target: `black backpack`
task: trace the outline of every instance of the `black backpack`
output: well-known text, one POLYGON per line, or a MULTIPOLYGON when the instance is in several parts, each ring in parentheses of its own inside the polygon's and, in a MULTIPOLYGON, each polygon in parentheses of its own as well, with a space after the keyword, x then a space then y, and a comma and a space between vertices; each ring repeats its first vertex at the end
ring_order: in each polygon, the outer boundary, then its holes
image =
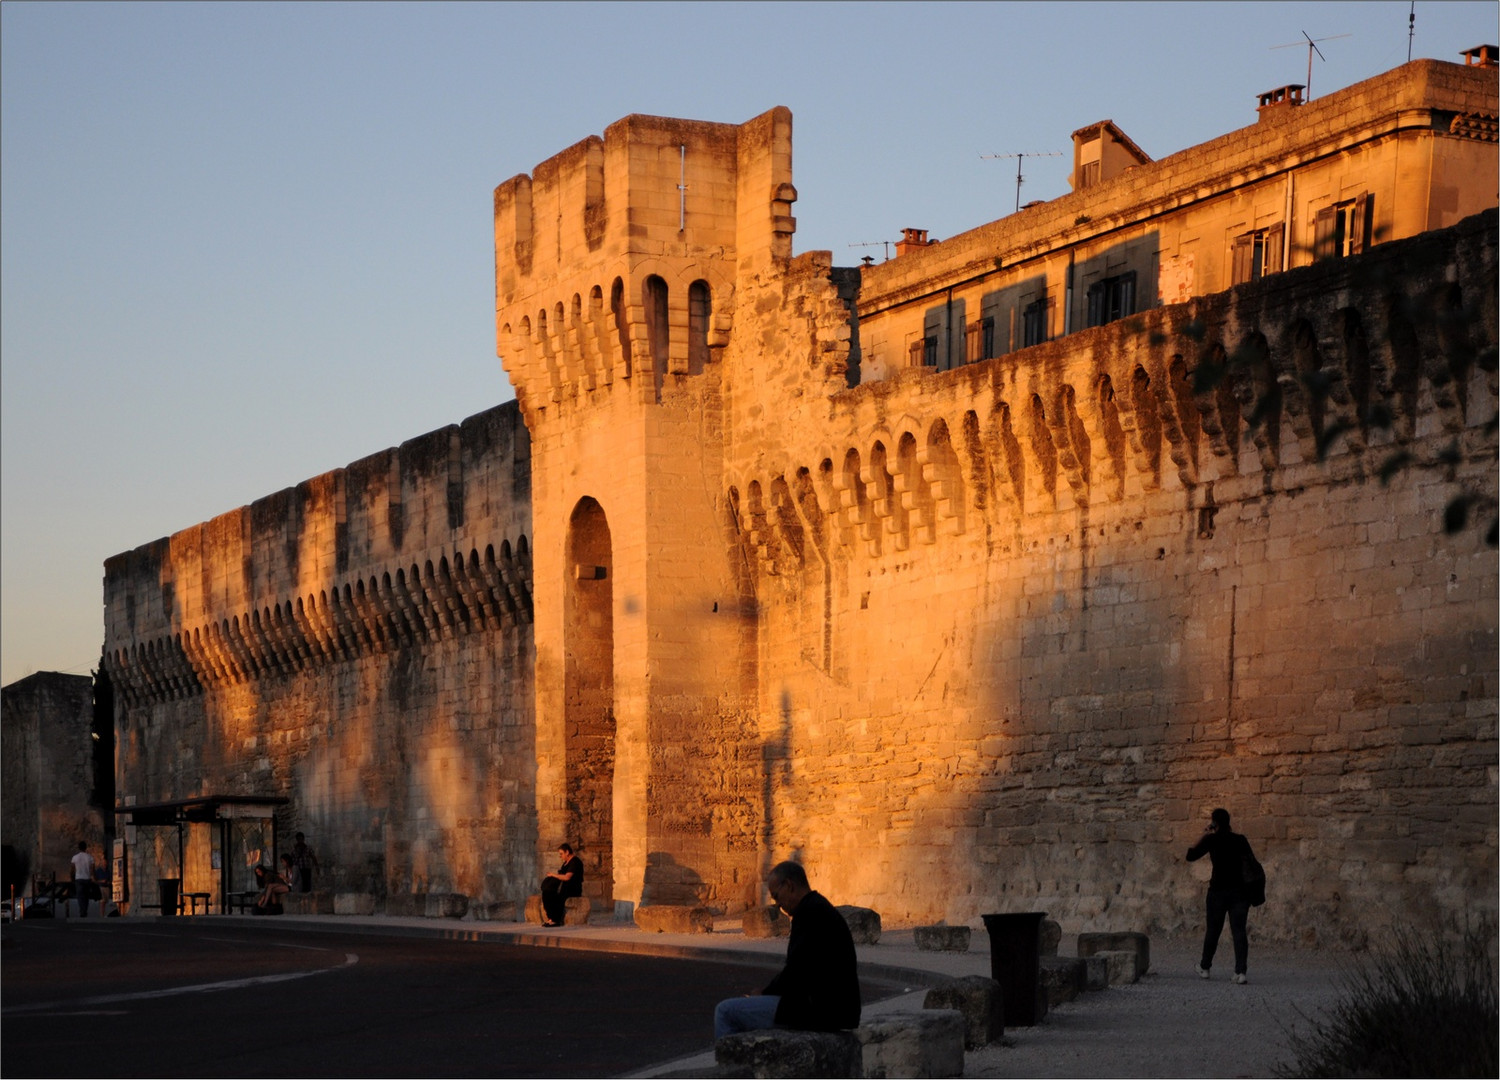
POLYGON ((1243 884, 1243 896, 1251 906, 1262 906, 1266 898, 1266 875, 1263 867, 1256 858, 1246 841, 1244 848, 1241 867, 1241 876, 1243 884))

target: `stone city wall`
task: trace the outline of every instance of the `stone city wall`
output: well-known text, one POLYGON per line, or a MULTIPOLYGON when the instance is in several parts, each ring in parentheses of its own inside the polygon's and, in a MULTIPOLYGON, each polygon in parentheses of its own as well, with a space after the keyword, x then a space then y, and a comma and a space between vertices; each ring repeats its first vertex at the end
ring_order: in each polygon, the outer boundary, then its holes
POLYGON ((289 796, 281 835, 306 831, 325 868, 320 883, 343 890, 379 893, 455 892, 490 900, 518 900, 534 887, 536 868, 530 571, 530 462, 528 437, 514 403, 487 411, 118 557, 106 563, 106 661, 116 685, 119 795, 140 804, 204 794, 289 796))
MULTIPOLYGON (((1178 931, 1197 925, 1206 869, 1182 862, 1213 806, 1227 806, 1269 870, 1271 900, 1256 919, 1258 933, 1298 941, 1354 940, 1391 922, 1496 910, 1496 551, 1483 537, 1495 510, 1496 217, 1493 211, 1448 231, 1381 246, 1361 259, 1321 264, 946 373, 916 371, 835 394, 781 395, 776 411, 736 410, 725 498, 747 569, 743 602, 758 613, 759 738, 766 766, 769 848, 801 857, 828 893, 899 920, 967 922, 986 911, 1045 909, 1068 927, 1178 931), (1447 536, 1444 511, 1464 491, 1482 498, 1476 521, 1447 536), (1216 387, 1194 385, 1212 369, 1225 372, 1216 387)), ((839 366, 834 331, 824 327, 829 364, 811 375, 806 350, 726 352, 729 380, 832 382, 839 366)), ((736 340, 759 340, 743 313, 762 308, 742 295, 736 340)))
POLYGON ((114 829, 93 802, 95 787, 95 757, 92 733, 94 698, 93 679, 87 675, 38 672, 3 687, 3 750, 0 755, 3 772, 3 810, 0 814, 7 857, 7 884, 16 884, 17 892, 28 891, 31 875, 69 880, 72 874, 70 862, 79 841, 86 841, 96 861, 104 862, 106 831, 114 829), (19 874, 22 880, 10 881, 11 874, 19 874))

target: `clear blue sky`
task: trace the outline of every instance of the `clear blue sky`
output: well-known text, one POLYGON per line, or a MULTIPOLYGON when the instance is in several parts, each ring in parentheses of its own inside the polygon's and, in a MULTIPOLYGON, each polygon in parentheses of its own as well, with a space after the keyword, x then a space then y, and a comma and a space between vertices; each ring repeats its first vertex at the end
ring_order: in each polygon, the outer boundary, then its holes
MULTIPOLYGON (((779 104, 793 110, 799 251, 826 247, 849 266, 907 225, 944 237, 1004 215, 1014 204, 1014 166, 981 153, 1069 150, 1072 130, 1108 116, 1156 158, 1253 122, 1256 93, 1306 77, 1306 48, 1271 48, 1309 35, 1327 40, 1313 76, 1314 97, 1405 62, 1409 3, 895 4, 44 4, 8 1, 0 13, 0 681, 40 670, 88 671, 101 653, 103 560, 511 397, 494 349, 491 193, 495 185, 633 111, 737 123, 779 104)), ((1461 49, 1499 39, 1495 3, 1418 3, 1414 56, 1456 60, 1461 49)), ((1070 162, 1067 156, 1028 161, 1024 199, 1062 195, 1070 162)))

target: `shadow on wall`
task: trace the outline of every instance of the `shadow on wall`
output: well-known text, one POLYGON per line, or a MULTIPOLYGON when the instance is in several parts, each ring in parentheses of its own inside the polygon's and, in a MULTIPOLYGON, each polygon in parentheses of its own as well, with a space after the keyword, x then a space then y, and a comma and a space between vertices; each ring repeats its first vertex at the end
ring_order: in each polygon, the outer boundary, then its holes
MULTIPOLYGON (((766 739, 761 746, 762 811, 761 864, 760 880, 764 881, 774 863, 773 846, 776 834, 778 800, 791 788, 792 774, 792 701, 790 691, 783 687, 779 704, 779 729, 774 737, 766 739)), ((788 812, 786 820, 795 821, 797 815, 788 812)))
POLYGON ((678 863, 672 854, 660 851, 648 852, 645 885, 643 891, 643 905, 696 905, 702 902, 704 882, 700 875, 690 867, 678 863))

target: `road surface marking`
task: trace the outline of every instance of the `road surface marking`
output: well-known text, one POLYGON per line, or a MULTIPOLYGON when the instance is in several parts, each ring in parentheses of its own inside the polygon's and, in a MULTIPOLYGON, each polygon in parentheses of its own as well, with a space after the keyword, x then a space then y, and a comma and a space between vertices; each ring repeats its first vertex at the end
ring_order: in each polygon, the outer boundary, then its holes
POLYGON ((48 1012, 83 1007, 149 1000, 189 994, 217 992, 287 982, 349 967, 359 963, 357 954, 347 953, 343 964, 334 967, 297 972, 292 972, 168 988, 158 990, 98 996, 65 1002, 53 1002, 7 1007, 0 1011, 0 1015, 7 1016, 31 1013, 48 1012))

